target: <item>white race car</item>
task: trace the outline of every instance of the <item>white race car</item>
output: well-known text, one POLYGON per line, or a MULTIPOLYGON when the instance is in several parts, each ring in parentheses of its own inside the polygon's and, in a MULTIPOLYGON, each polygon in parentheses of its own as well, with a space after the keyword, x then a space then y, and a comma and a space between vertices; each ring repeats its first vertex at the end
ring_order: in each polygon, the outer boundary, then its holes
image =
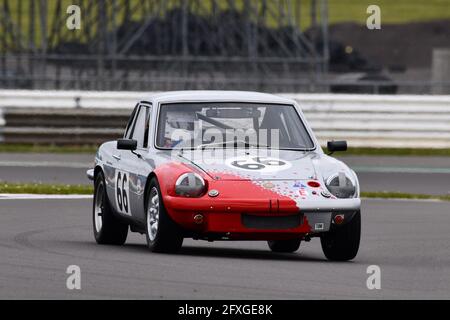
MULTIPOLYGON (((326 258, 333 260, 349 260, 357 256, 360 240, 360 204, 358 179, 354 171, 341 162, 324 153, 296 101, 268 94, 245 92, 207 91, 186 91, 157 94, 142 99, 136 105, 122 139, 104 143, 97 152, 94 169, 88 171, 88 176, 96 183, 93 211, 93 228, 96 241, 103 244, 124 244, 129 230, 145 234, 150 249, 159 252, 171 252, 179 250, 185 237, 210 241, 219 240, 265 240, 273 252, 295 252, 302 242, 319 236, 326 258)), ((344 151, 347 147, 345 140, 328 142, 328 151, 344 151)))

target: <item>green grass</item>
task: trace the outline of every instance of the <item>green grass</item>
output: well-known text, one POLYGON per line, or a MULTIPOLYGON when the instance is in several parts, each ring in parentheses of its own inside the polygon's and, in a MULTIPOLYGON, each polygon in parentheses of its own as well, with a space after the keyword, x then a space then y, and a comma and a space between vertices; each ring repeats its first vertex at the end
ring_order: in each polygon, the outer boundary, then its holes
MULTIPOLYGON (((442 19, 450 19, 449 0, 334 0, 329 0, 328 14, 330 24, 345 22, 354 22, 364 25, 368 16, 366 12, 368 5, 378 5, 381 9, 381 24, 394 24, 427 21, 442 19)), ((284 2, 267 1, 267 7, 266 24, 271 27, 278 27, 279 16, 290 9, 296 12, 299 7, 301 26, 303 30, 311 25, 310 13, 311 9, 311 0, 291 1, 292 7, 279 5, 284 2)), ((20 26, 24 43, 30 42, 33 34, 29 32, 31 23, 29 16, 30 2, 36 0, 11 1, 7 1, 15 26, 20 26), (19 23, 18 15, 19 3, 21 3, 24 15, 19 23)), ((93 12, 82 12, 82 30, 65 32, 61 40, 65 41, 81 36, 81 41, 87 41, 83 28, 87 28, 86 22, 92 33, 96 28, 95 22, 97 13, 95 6, 93 12)), ((72 4, 80 4, 80 0, 62 0, 62 17, 55 17, 56 0, 47 0, 47 7, 48 16, 47 23, 47 34, 51 33, 54 19, 58 18, 63 20, 67 19, 66 8, 72 4)), ((201 15, 208 15, 212 8, 211 1, 188 1, 191 12, 201 15)), ((43 35, 39 19, 35 19, 33 29, 34 37, 38 45, 43 35)), ((119 25, 123 22, 125 0, 117 0, 118 21, 115 22, 119 25)), ((134 10, 131 19, 137 21, 142 21, 146 19, 146 10, 134 10)), ((165 9, 169 10, 180 5, 180 0, 166 0, 165 9)), ((217 2, 219 10, 226 10, 232 8, 227 0, 219 0, 217 2)), ((241 11, 244 7, 244 0, 234 0, 235 8, 241 11)), ((261 1, 250 1, 252 7, 258 5, 261 10, 261 1)), ((141 0, 130 0, 132 9, 141 0)), ((106 14, 111 17, 111 6, 106 14)), ((108 23, 111 27, 111 19, 107 19, 108 23)), ((284 24, 288 24, 288 19, 284 19, 284 24)), ((320 4, 317 9, 320 16, 320 4)), ((56 45, 56 42, 48 44, 52 46, 56 45)), ((35 4, 37 11, 39 5, 35 4)), ((0 33, 4 31, 0 27, 0 33)), ((163 16, 164 12, 159 13, 163 16)))
POLYGON ((362 192, 360 197, 367 198, 371 198, 394 199, 405 199, 428 200, 433 200, 450 201, 450 195, 435 195, 419 194, 415 194, 396 192, 362 192))
POLYGON ((449 1, 447 0, 384 0, 329 0, 329 19, 331 24, 348 21, 355 22, 361 24, 365 24, 368 16, 366 10, 369 5, 378 5, 381 10, 381 24, 397 24, 402 23, 428 21, 440 19, 450 19, 449 1))
POLYGON ((52 184, 28 183, 16 183, 0 182, 0 193, 21 194, 40 194, 63 195, 70 195, 74 194, 79 195, 93 194, 93 185, 74 185, 52 184))
MULTIPOLYGON (((431 149, 420 148, 416 149, 402 148, 350 148, 345 152, 337 152, 333 155, 342 156, 348 155, 357 156, 359 155, 364 156, 443 156, 450 157, 450 149, 431 149)), ((326 153, 326 148, 324 150, 326 153)))

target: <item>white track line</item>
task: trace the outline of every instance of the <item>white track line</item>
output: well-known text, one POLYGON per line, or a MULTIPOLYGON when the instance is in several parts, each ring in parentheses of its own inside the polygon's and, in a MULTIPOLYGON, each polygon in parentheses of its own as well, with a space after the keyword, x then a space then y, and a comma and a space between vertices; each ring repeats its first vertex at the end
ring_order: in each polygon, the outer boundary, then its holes
POLYGON ((35 194, 0 194, 0 200, 46 200, 50 199, 61 200, 66 199, 64 200, 79 199, 91 199, 94 197, 91 195, 75 195, 77 194, 69 195, 57 195, 35 194))

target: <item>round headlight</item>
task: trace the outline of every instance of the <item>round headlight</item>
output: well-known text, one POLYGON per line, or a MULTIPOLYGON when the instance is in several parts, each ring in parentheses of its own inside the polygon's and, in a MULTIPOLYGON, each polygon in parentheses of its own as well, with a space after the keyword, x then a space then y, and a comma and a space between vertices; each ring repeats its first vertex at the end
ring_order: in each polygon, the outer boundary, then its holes
POLYGON ((205 188, 205 182, 203 178, 199 175, 195 173, 183 173, 177 180, 175 184, 175 191, 177 195, 188 197, 198 197, 204 192, 205 188))
POLYGON ((328 189, 332 194, 338 198, 353 198, 356 192, 356 188, 353 182, 346 174, 342 172, 331 176, 326 180, 326 185, 328 189))

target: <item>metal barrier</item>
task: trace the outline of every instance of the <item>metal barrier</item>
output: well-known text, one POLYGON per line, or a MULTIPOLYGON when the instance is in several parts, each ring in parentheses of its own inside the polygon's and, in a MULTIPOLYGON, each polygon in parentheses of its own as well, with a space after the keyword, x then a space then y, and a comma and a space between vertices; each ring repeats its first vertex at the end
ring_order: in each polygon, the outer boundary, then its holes
MULTIPOLYGON (((292 94, 281 94, 299 102, 321 143, 325 144, 328 139, 347 139, 350 146, 379 147, 437 148, 450 148, 450 96, 419 96, 401 95, 397 96, 377 95, 292 94)), ((91 144, 119 137, 122 133, 128 117, 137 100, 141 99, 147 93, 137 92, 105 92, 0 90, 0 139, 7 143, 91 144)))
POLYGON ((350 146, 362 147, 436 148, 450 148, 450 96, 433 96, 399 95, 392 96, 380 95, 342 95, 322 94, 314 95, 292 94, 285 95, 298 101, 305 113, 307 118, 321 142, 333 139, 348 139, 350 146))

